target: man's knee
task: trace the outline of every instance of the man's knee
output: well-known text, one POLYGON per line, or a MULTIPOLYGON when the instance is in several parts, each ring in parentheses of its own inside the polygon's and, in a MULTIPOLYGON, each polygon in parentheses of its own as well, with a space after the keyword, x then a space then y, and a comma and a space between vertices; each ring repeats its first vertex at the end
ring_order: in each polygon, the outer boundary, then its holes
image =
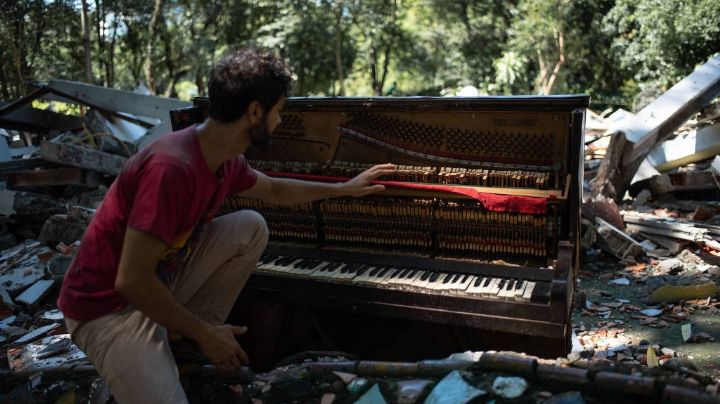
POLYGON ((263 250, 264 250, 268 242, 269 232, 265 219, 258 212, 251 210, 242 210, 233 214, 237 231, 245 234, 244 238, 247 240, 244 246, 242 254, 250 253, 252 251, 257 251, 258 255, 263 250))
POLYGON ((267 243, 269 235, 269 230, 266 222, 263 216, 258 213, 258 212, 250 210, 243 211, 244 215, 244 219, 247 223, 248 228, 254 230, 254 234, 253 238, 262 244, 263 248, 267 243))

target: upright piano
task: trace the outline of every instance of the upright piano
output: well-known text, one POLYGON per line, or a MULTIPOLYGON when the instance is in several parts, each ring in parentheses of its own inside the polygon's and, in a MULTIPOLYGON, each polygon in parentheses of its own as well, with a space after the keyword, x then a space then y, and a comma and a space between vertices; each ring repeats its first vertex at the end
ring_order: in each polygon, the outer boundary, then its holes
MULTIPOLYGON (((587 95, 451 98, 427 97, 329 98, 288 98, 268 152, 251 149, 245 155, 252 167, 271 176, 331 182, 343 181, 378 163, 395 163, 397 172, 379 179, 386 191, 364 197, 330 199, 294 206, 277 206, 236 195, 226 198, 222 212, 253 208, 265 217, 271 234, 270 243, 239 299, 233 319, 247 324, 255 340, 248 343, 262 364, 302 350, 356 350, 367 359, 417 359, 408 356, 506 348, 522 350, 549 357, 568 353, 572 326, 569 321, 578 266, 584 118, 589 99, 587 95), (393 346, 393 354, 363 349, 368 346, 393 346)), ((207 116, 207 98, 195 98, 193 107, 170 112, 174 130, 202 120, 207 116)))

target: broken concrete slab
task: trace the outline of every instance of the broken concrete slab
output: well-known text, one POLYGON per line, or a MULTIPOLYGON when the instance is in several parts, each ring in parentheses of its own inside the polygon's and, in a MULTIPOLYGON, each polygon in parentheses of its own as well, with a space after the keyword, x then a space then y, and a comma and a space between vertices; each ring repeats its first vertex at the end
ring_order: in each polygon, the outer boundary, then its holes
POLYGON ((676 128, 720 93, 720 55, 716 55, 634 116, 629 115, 624 119, 616 120, 614 125, 610 129, 613 133, 606 155, 592 184, 592 193, 594 197, 601 195, 618 201, 622 199, 632 180, 648 152, 659 142, 671 135, 676 128))

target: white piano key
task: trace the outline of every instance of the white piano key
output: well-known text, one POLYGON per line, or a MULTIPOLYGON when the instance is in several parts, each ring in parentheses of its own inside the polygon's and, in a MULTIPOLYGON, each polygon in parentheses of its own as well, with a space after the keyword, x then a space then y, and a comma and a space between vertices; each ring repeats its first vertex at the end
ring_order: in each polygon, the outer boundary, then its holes
POLYGON ((532 293, 535 287, 536 283, 532 281, 528 281, 524 292, 522 298, 523 301, 529 302, 531 299, 532 293))

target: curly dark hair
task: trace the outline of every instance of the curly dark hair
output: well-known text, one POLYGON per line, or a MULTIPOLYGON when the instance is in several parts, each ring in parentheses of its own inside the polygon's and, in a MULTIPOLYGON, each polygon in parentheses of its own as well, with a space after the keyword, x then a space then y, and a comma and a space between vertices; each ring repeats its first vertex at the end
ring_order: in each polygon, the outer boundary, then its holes
POLYGON ((258 101, 267 113, 277 102, 282 96, 286 97, 290 94, 292 78, 290 70, 287 64, 271 50, 260 48, 246 48, 231 52, 222 58, 213 68, 210 76, 208 88, 209 96, 209 116, 216 121, 227 123, 236 121, 243 115, 252 101, 258 101))

